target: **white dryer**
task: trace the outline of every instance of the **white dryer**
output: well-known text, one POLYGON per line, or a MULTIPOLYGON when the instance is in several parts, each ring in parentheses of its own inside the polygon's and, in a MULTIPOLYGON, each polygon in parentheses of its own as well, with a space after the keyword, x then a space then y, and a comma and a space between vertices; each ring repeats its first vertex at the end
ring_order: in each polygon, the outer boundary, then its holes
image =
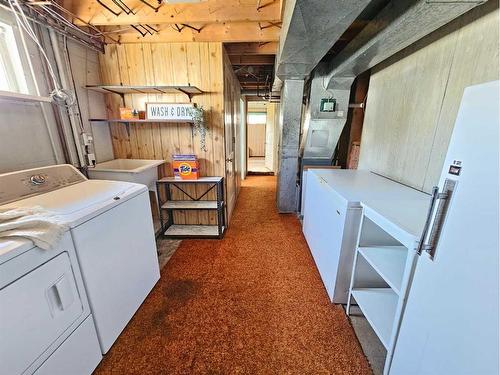
POLYGON ((116 181, 88 180, 71 165, 58 165, 0 175, 0 203, 12 207, 40 206, 59 213, 67 219, 87 293, 102 352, 106 353, 149 293, 160 277, 148 190, 145 185, 116 181))
POLYGON ((0 240, 0 374, 13 374, 61 375, 65 374, 90 375, 102 358, 101 351, 70 234, 66 233, 56 248, 49 250, 42 250, 26 240, 0 240))

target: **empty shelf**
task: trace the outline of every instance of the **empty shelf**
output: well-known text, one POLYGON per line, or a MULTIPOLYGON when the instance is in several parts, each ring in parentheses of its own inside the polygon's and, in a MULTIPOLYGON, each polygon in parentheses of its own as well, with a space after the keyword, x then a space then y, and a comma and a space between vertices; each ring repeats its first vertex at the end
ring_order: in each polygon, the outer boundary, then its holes
POLYGON ((182 201, 169 201, 162 205, 162 208, 167 209, 180 209, 193 210, 200 209, 213 210, 217 209, 217 201, 202 200, 196 201, 182 201))
POLYGON ((361 288, 352 290, 352 295, 358 304, 364 315, 379 338, 386 349, 389 348, 394 321, 398 298, 397 294, 390 288, 361 288))
POLYGON ((401 290, 401 285, 404 273, 408 250, 402 246, 389 246, 385 247, 360 247, 358 251, 384 280, 385 280, 394 291, 399 294, 401 290))
POLYGON ((87 85, 86 88, 95 91, 105 93, 113 93, 122 95, 125 94, 178 94, 183 93, 187 95, 193 95, 200 94, 204 92, 195 86, 186 85, 182 86, 170 86, 162 85, 156 86, 134 85, 87 85))
POLYGON ((219 235, 218 226, 214 225, 180 225, 174 224, 169 227, 165 232, 165 236, 172 236, 193 237, 200 236, 198 237, 217 236, 219 235))
POLYGON ((191 123, 194 121, 192 120, 180 120, 158 119, 154 120, 150 119, 89 119, 89 121, 94 122, 98 122, 119 123, 191 123))

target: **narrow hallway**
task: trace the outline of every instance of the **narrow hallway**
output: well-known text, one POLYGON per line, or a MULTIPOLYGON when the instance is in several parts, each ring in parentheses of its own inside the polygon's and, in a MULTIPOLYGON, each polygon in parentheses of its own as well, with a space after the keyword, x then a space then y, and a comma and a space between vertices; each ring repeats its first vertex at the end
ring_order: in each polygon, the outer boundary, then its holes
POLYGON ((163 269, 161 279, 96 370, 95 374, 340 374, 370 374, 371 372, 352 329, 341 307, 330 304, 302 234, 300 225, 295 215, 279 215, 275 207, 275 177, 254 176, 244 180, 230 227, 223 240, 184 240, 176 252, 163 269))

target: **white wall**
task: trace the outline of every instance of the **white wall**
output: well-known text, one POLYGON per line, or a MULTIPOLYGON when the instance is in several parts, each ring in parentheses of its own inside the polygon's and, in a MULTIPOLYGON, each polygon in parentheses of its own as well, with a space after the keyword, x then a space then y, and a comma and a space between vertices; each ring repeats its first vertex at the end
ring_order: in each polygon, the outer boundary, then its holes
POLYGON ((427 192, 438 182, 460 102, 465 87, 480 83, 499 79, 499 23, 498 2, 492 0, 466 14, 388 60, 380 64, 372 70, 368 95, 362 136, 359 168, 371 170, 427 192))

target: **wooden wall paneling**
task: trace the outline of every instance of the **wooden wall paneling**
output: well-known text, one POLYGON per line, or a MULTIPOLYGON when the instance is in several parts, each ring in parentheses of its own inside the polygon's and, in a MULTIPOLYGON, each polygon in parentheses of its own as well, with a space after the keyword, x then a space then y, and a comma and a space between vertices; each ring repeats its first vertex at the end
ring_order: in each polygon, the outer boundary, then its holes
MULTIPOLYGON (((224 176, 224 154, 223 93, 223 68, 222 43, 209 43, 148 43, 113 45, 106 46, 106 54, 101 57, 101 69, 104 83, 113 84, 191 84, 201 88, 206 93, 193 97, 193 101, 203 106, 206 112, 206 120, 209 130, 207 137, 207 152, 201 150, 198 136, 194 137, 190 126, 184 123, 175 124, 169 123, 131 124, 128 131, 124 124, 112 125, 113 144, 116 149, 116 157, 131 158, 159 158, 167 160, 167 165, 160 169, 160 175, 172 175, 170 160, 174 153, 196 153, 201 161, 202 174, 224 176)), ((125 105, 142 110, 147 101, 189 102, 185 94, 173 95, 151 95, 125 95, 125 105)), ((190 211, 186 213, 176 213, 176 222, 181 223, 215 223, 216 217, 214 213, 199 213, 190 211)), ((122 106, 117 95, 108 95, 110 109, 116 111, 113 117, 118 116, 118 107, 122 106)), ((176 198, 181 198, 181 193, 177 193, 176 198)))
POLYGON ((419 189, 428 192, 438 181, 449 140, 464 87, 474 83, 498 79, 498 6, 489 1, 389 59, 373 69, 369 89, 361 145, 359 168, 372 170, 419 189))
POLYGON ((457 47, 454 52, 445 96, 443 100, 435 134, 432 151, 430 156, 428 169, 424 183, 424 190, 429 191, 438 182, 458 111, 464 88, 472 85, 499 79, 499 18, 498 1, 490 1, 484 5, 469 12, 460 19, 460 29, 455 33, 457 37, 457 47))
POLYGON ((241 177, 238 173, 239 169, 236 165, 240 162, 238 149, 241 147, 240 139, 236 137, 236 129, 239 124, 239 101, 241 97, 241 87, 233 71, 232 65, 225 51, 223 49, 223 68, 224 90, 224 125, 225 153, 226 161, 225 165, 226 173, 226 189, 227 215, 230 220, 237 197, 241 177))

